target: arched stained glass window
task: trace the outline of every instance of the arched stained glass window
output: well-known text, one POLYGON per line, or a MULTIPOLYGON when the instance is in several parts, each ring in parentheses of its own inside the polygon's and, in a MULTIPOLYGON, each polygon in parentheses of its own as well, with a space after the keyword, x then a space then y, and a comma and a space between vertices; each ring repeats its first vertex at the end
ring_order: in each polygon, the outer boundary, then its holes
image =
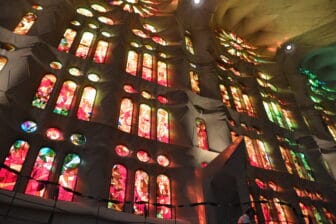
POLYGON ((83 91, 82 97, 81 99, 77 113, 77 118, 81 120, 89 121, 91 119, 92 115, 93 108, 96 95, 96 89, 92 87, 85 87, 83 91))
POLYGON ((139 109, 139 113, 138 132, 138 136, 142 137, 147 138, 149 139, 151 134, 151 107, 145 104, 141 104, 139 109))
POLYGON ((194 54, 194 51, 191 39, 189 36, 185 36, 185 39, 186 49, 189 53, 194 54))
POLYGON ((130 75, 136 76, 138 63, 138 57, 139 57, 137 52, 133 51, 129 51, 128 53, 127 60, 126 68, 126 72, 132 74, 130 75))
POLYGON ((134 197, 134 202, 135 202, 133 206, 134 212, 134 214, 139 215, 144 215, 148 210, 148 204, 145 203, 149 201, 149 176, 146 172, 141 170, 137 170, 135 173, 135 178, 134 197), (136 202, 146 202, 142 204, 137 204, 136 202))
POLYGON ((2 56, 0 56, 0 72, 2 70, 7 63, 8 59, 6 57, 2 56))
POLYGON ((42 79, 36 93, 32 102, 32 106, 42 109, 46 109, 45 108, 50 97, 51 92, 52 92, 56 81, 56 77, 52 74, 46 74, 42 79))
POLYGON ((118 122, 118 129, 125 132, 130 133, 132 124, 133 106, 133 102, 129 99, 128 98, 124 98, 121 102, 120 108, 120 112, 118 122))
POLYGON ((33 169, 31 173, 31 178, 28 183, 25 192, 27 194, 43 197, 46 190, 46 185, 40 182, 39 182, 35 180, 48 181, 49 179, 51 169, 52 171, 55 155, 55 153, 53 149, 46 147, 42 147, 44 148, 41 148, 35 162, 33 169))
POLYGON ((205 121, 204 120, 200 118, 196 118, 195 122, 196 124, 196 131, 198 143, 198 147, 202 149, 207 150, 209 149, 207 133, 205 121))
POLYGON ((79 45, 75 54, 76 56, 81 58, 86 59, 89 53, 94 37, 93 33, 89 32, 84 32, 80 41, 79 45))
POLYGON ((168 70, 167 63, 160 61, 158 61, 157 64, 157 80, 158 84, 159 84, 163 86, 168 86, 168 70))
POLYGON ((60 93, 58 97, 54 111, 55 113, 66 116, 69 114, 71 106, 74 96, 77 86, 77 85, 75 82, 71 81, 67 81, 65 82, 64 82, 60 91, 60 93))
MULTIPOLYGON (((29 146, 28 142, 21 140, 17 140, 11 147, 7 156, 3 164, 14 170, 20 173, 28 151, 30 146, 29 146)), ((4 168, 0 168, 0 188, 3 189, 9 190, 13 190, 16 183, 17 177, 16 173, 11 172, 4 168)))
POLYGON ((163 142, 168 143, 169 141, 169 115, 167 111, 163 109, 159 108, 157 112, 157 140, 163 142))
POLYGON ((13 33, 23 35, 27 34, 35 22, 37 18, 37 17, 34 13, 30 12, 28 12, 21 20, 14 30, 13 33))
POLYGON ((189 73, 190 77, 191 89, 194 93, 199 94, 200 92, 199 82, 199 78, 198 74, 194 71, 190 71, 189 73))
POLYGON ((112 170, 112 174, 110 186, 109 200, 115 200, 119 202, 119 203, 108 202, 108 208, 112 208, 118 211, 122 211, 123 209, 125 198, 126 188, 127 174, 127 170, 124 165, 117 164, 113 166, 112 170))
MULTIPOLYGON (((159 175, 157 178, 156 182, 157 184, 157 203, 169 205, 171 204, 171 198, 170 185, 170 181, 168 177, 164 175, 159 175)), ((157 208, 157 212, 156 217, 159 218, 170 219, 171 217, 171 209, 165 206, 158 206, 157 208)))
POLYGON ((63 36, 63 37, 60 42, 57 49, 60 51, 62 51, 67 53, 69 52, 73 42, 77 34, 78 33, 74 30, 69 28, 67 28, 63 36))
POLYGON ((107 55, 109 47, 109 43, 105 41, 101 40, 99 40, 97 45, 94 56, 93 58, 94 62, 99 63, 105 63, 107 59, 107 55))
POLYGON ((78 168, 81 161, 80 157, 76 154, 71 153, 66 156, 63 163, 61 174, 58 181, 59 185, 61 185, 59 188, 58 200, 68 201, 72 201, 73 197, 73 193, 65 190, 64 189, 63 187, 73 190, 75 189, 76 181, 77 183, 77 178, 78 168))
POLYGON ((272 159, 269 154, 270 154, 269 149, 266 144, 258 139, 252 139, 246 136, 244 138, 249 158, 250 164, 253 166, 259 167, 265 169, 271 169, 275 168, 273 166, 272 159))
POLYGON ((142 78, 149 81, 152 81, 153 77, 153 56, 151 54, 145 53, 143 55, 142 75, 142 78))

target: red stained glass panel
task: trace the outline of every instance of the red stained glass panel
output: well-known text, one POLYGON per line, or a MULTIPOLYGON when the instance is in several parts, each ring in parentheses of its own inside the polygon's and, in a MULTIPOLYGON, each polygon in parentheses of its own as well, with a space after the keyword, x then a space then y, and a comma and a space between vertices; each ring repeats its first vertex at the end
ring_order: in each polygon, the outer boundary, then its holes
POLYGON ((66 81, 62 86, 60 93, 58 97, 54 111, 54 113, 60 114, 61 115, 66 116, 69 114, 72 103, 77 86, 77 84, 72 81, 66 81))
POLYGON ((110 188, 109 200, 115 200, 119 202, 119 203, 108 202, 108 208, 112 208, 118 211, 122 211, 123 209, 125 198, 126 186, 127 174, 127 170, 123 165, 117 164, 113 166, 112 170, 112 174, 110 188))
POLYGON ((209 149, 207 133, 205 121, 204 120, 200 118, 196 118, 196 127, 197 131, 198 147, 202 149, 207 150, 209 149))
POLYGON ((81 120, 89 121, 91 120, 94 103, 96 95, 96 89, 92 87, 85 87, 83 91, 82 97, 81 99, 77 113, 77 118, 81 120))
POLYGON ((23 35, 27 34, 35 22, 37 18, 37 17, 34 13, 30 12, 28 12, 21 20, 14 30, 13 33, 23 35))
POLYGON ((131 100, 127 98, 126 98, 122 100, 120 108, 120 113, 118 121, 118 129, 125 132, 130 133, 131 129, 132 121, 133 108, 133 104, 131 100))
POLYGON ((169 142, 169 115, 167 111, 163 109, 159 108, 157 112, 157 140, 162 142, 167 143, 169 142))
POLYGON ((128 53, 126 69, 126 72, 132 74, 130 75, 136 76, 138 63, 138 53, 137 53, 134 51, 129 51, 128 53))
POLYGON ((137 170, 135 174, 135 178, 134 197, 134 202, 145 202, 141 204, 134 203, 133 207, 134 211, 134 214, 139 215, 144 215, 148 210, 148 204, 146 204, 149 200, 149 176, 146 172, 141 170, 137 170))
POLYGON ((69 154, 65 157, 64 162, 62 167, 62 171, 58 181, 59 185, 61 185, 59 188, 58 200, 68 201, 72 201, 73 197, 73 193, 65 190, 63 187, 73 190, 75 189, 76 181, 77 183, 77 178, 78 168, 81 161, 79 156, 76 154, 69 154))
POLYGON ((93 60, 97 63, 105 63, 107 58, 107 54, 109 47, 109 43, 105 41, 100 40, 97 45, 97 47, 94 56, 93 60))
POLYGON ((151 109, 148 105, 144 104, 140 104, 139 115, 138 132, 138 136, 150 139, 151 121, 151 109))
MULTIPOLYGON (((168 177, 164 175, 159 175, 157 178, 157 203, 168 205, 172 204, 171 203, 171 196, 170 185, 170 181, 168 177)), ((159 218, 170 219, 171 217, 171 208, 164 206, 157 206, 157 212, 156 217, 159 218)))
POLYGON ((69 28, 67 28, 63 36, 63 37, 60 42, 57 49, 60 51, 62 51, 67 53, 69 52, 73 42, 77 34, 78 33, 74 30, 69 28))
POLYGON ((42 109, 46 109, 45 108, 50 97, 51 92, 52 92, 56 81, 56 77, 55 76, 51 74, 46 74, 42 79, 36 93, 32 102, 32 106, 42 109))

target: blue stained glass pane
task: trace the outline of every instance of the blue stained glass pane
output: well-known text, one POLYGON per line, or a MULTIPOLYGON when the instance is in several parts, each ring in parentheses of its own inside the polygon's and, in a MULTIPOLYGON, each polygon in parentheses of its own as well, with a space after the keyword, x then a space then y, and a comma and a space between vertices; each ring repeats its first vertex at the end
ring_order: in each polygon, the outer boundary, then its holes
POLYGON ((31 121, 26 121, 21 124, 21 128, 24 132, 28 133, 32 133, 36 131, 37 129, 37 124, 35 122, 31 121))

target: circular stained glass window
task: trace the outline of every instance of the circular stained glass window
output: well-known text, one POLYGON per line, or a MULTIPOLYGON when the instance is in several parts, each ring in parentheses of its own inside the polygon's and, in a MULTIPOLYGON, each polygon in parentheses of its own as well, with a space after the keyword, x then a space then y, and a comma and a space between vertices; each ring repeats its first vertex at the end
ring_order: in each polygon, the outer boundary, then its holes
POLYGON ((125 157, 129 155, 130 153, 130 151, 126 146, 122 145, 117 145, 115 148, 115 150, 116 154, 120 156, 121 157, 125 157))
POLYGON ((136 91, 132 85, 124 85, 123 88, 125 92, 130 93, 136 93, 136 91))
POLYGON ((102 31, 101 34, 105 37, 109 38, 113 36, 112 33, 106 31, 102 31))
POLYGON ((75 77, 82 76, 83 75, 79 69, 74 67, 70 68, 69 69, 69 74, 73 75, 71 76, 77 76, 75 77))
POLYGON ((113 25, 114 23, 114 21, 110 18, 103 16, 99 16, 98 18, 98 22, 99 21, 102 23, 109 25, 113 25))
POLYGON ((31 7, 36 10, 43 10, 43 7, 41 5, 35 4, 31 7))
POLYGON ((90 23, 87 25, 92 29, 97 29, 98 27, 96 24, 90 23))
POLYGON ((145 98, 146 99, 151 99, 152 97, 152 96, 149 92, 145 91, 141 91, 141 96, 145 98))
POLYGON ((62 64, 58 61, 52 61, 49 65, 52 69, 59 70, 62 68, 62 64))
POLYGON ((154 33, 157 32, 156 28, 153 26, 149 24, 145 24, 144 23, 143 28, 149 31, 154 33))
POLYGON ((72 134, 70 137, 70 141, 73 142, 71 143, 77 146, 82 145, 84 145, 86 142, 86 138, 83 134, 75 133, 76 134, 72 134))
POLYGON ((28 133, 32 133, 36 131, 37 129, 37 124, 35 122, 31 121, 26 121, 21 124, 21 128, 24 132, 28 133))
POLYGON ((107 9, 104 7, 98 4, 92 4, 91 7, 93 9, 96 11, 103 13, 107 12, 107 9))
POLYGON ((88 79, 93 82, 97 82, 101 79, 100 78, 97 74, 93 73, 89 73, 91 74, 88 74, 88 79))
POLYGON ((47 138, 50 138, 48 139, 56 141, 60 141, 64 140, 64 138, 63 134, 59 129, 55 128, 50 128, 46 130, 46 134, 47 138))
POLYGON ((93 17, 93 13, 89 10, 84 8, 78 8, 76 11, 77 13, 87 17, 93 17))
POLYGON ((136 155, 139 161, 144 162, 148 162, 150 159, 150 155, 145 151, 141 150, 137 152, 136 155))
POLYGON ((165 167, 169 166, 170 162, 168 158, 167 157, 163 155, 159 155, 157 158, 157 161, 159 165, 165 167))
POLYGON ((168 103, 168 99, 166 97, 159 95, 158 97, 157 95, 157 100, 162 104, 167 104, 168 103))
POLYGON ((142 46, 142 45, 136 42, 131 42, 130 45, 136 48, 138 48, 142 46))
POLYGON ((72 25, 76 26, 80 26, 81 24, 78 20, 74 20, 70 22, 72 25))
POLYGON ((143 38, 148 38, 150 37, 141 30, 137 29, 132 29, 132 31, 135 35, 140 37, 143 38))

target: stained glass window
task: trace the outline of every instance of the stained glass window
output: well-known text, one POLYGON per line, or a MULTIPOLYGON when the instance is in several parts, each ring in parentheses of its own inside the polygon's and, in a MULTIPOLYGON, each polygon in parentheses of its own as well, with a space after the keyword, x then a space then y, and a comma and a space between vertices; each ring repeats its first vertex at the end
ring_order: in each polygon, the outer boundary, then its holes
POLYGON ((65 190, 63 187, 73 190, 75 189, 76 181, 77 183, 77 176, 79 165, 81 161, 80 157, 76 154, 71 153, 66 156, 64 160, 61 172, 58 183, 61 185, 59 188, 58 200, 68 201, 72 201, 73 197, 73 193, 65 190))
POLYGON ((77 11, 77 13, 83 15, 87 17, 93 17, 93 13, 89 10, 85 8, 79 8, 75 11, 77 11))
POLYGON ((98 18, 98 22, 99 21, 102 23, 109 25, 113 25, 114 23, 114 21, 110 18, 103 16, 99 16, 98 18))
POLYGON ((129 50, 127 59, 126 72, 127 72, 134 76, 136 76, 138 63, 138 53, 137 53, 134 51, 130 51, 129 50))
MULTIPOLYGON (((168 177, 164 175, 159 175, 157 178, 156 183, 157 181, 157 203, 169 205, 171 204, 171 198, 170 185, 170 181, 168 177)), ((171 217, 171 209, 165 206, 157 206, 157 212, 156 217, 159 218, 170 219, 171 217)))
POLYGON ((200 118, 196 118, 195 122, 196 124, 196 128, 198 144, 198 147, 202 149, 207 150, 209 149, 208 140, 207 132, 206 127, 205 121, 204 120, 200 118))
POLYGON ((167 157, 163 155, 159 155, 158 157, 157 155, 157 161, 159 165, 165 167, 169 166, 170 162, 168 158, 167 157))
POLYGON ((30 12, 28 12, 21 20, 14 30, 13 33, 23 35, 27 34, 33 25, 37 18, 37 17, 34 13, 30 12))
POLYGON ((191 90, 195 93, 199 94, 200 92, 199 82, 199 78, 198 74, 194 71, 191 71, 189 72, 191 85, 191 90))
POLYGON ((130 151, 126 146, 122 145, 118 145, 115 147, 115 151, 117 154, 118 155, 122 157, 125 157, 129 155, 130 153, 130 151))
POLYGON ((83 134, 77 133, 75 133, 71 135, 70 138, 71 143, 77 146, 84 145, 86 142, 86 138, 83 134))
POLYGON ((189 36, 185 36, 185 40, 186 48, 189 53, 194 54, 194 51, 191 39, 189 36))
POLYGON ((32 106, 42 109, 45 109, 47 103, 50 97, 50 95, 54 87, 56 81, 56 77, 55 76, 51 74, 48 74, 44 76, 41 81, 37 91, 32 102, 32 106))
POLYGON ((20 129, 27 133, 32 133, 36 131, 37 129, 37 123, 28 120, 28 121, 23 122, 20 126, 22 128, 20 129))
POLYGON ((0 71, 3 69, 6 64, 8 60, 6 57, 2 56, 0 56, 0 71))
POLYGON ((153 60, 153 56, 151 54, 145 53, 143 55, 142 75, 142 78, 149 81, 152 81, 153 60))
POLYGON ((134 202, 145 202, 143 203, 134 203, 133 207, 134 211, 134 214, 139 215, 144 215, 148 210, 148 206, 147 202, 149 201, 149 176, 146 172, 141 170, 137 170, 135 173, 135 178, 134 197, 134 202))
POLYGON ((43 183, 42 183, 35 180, 48 181, 49 179, 50 173, 53 167, 54 157, 55 159, 55 153, 53 149, 46 147, 42 147, 44 148, 41 148, 35 162, 33 169, 31 173, 31 178, 28 183, 25 192, 27 194, 43 197, 46 190, 47 185, 43 183))
POLYGON ((265 222, 266 223, 294 223, 294 220, 292 212, 291 213, 290 208, 283 203, 277 198, 269 199, 267 199, 262 196, 261 197, 260 195, 259 200, 264 202, 260 203, 262 210, 265 222))
POLYGON ((306 159, 304 154, 302 153, 291 151, 293 150, 286 149, 280 146, 280 149, 282 157, 285 163, 285 165, 287 169, 290 174, 295 174, 299 176, 301 178, 309 180, 314 181, 314 178, 313 173, 306 159))
POLYGON ((145 104, 141 104, 139 110, 139 115, 138 132, 138 136, 150 139, 151 129, 151 107, 145 104))
POLYGON ((150 161, 151 158, 148 152, 141 150, 137 152, 136 155, 139 161, 143 162, 147 163, 146 162, 150 161))
POLYGON ((249 96, 245 94, 238 88, 234 86, 231 86, 231 90, 234 102, 235 107, 238 113, 239 112, 247 112, 249 116, 255 116, 255 110, 251 102, 251 100, 249 96))
POLYGON ((126 98, 125 98, 121 101, 120 112, 118 122, 118 129, 125 132, 130 133, 132 124, 133 105, 133 103, 130 99, 126 98))
MULTIPOLYGON (((28 151, 30 146, 29 146, 28 142, 21 140, 17 140, 11 147, 7 156, 3 164, 14 170, 18 172, 21 172, 22 167, 26 157, 28 151)), ((13 190, 16 183, 17 177, 17 175, 16 174, 7 170, 8 169, 1 168, 0 171, 0 189, 13 190)))
POLYGON ((157 64, 157 80, 158 84, 162 85, 163 86, 168 86, 168 72, 167 63, 160 61, 158 61, 157 64))
POLYGON ((81 99, 77 113, 77 118, 81 120, 89 121, 90 120, 92 116, 92 112, 96 95, 96 89, 92 87, 85 87, 83 91, 82 97, 81 99))
POLYGON ((47 138, 49 138, 50 140, 59 141, 65 140, 64 139, 63 134, 59 129, 55 128, 50 128, 46 130, 46 134, 47 138))
POLYGON ((226 87, 224 86, 226 85, 220 84, 219 86, 220 90, 221 98, 222 96, 222 101, 227 107, 231 107, 229 95, 226 87))
POLYGON ((129 84, 123 86, 123 90, 128 93, 136 93, 137 92, 132 85, 127 85, 129 84))
POLYGON ((107 59, 107 54, 109 47, 109 43, 105 41, 101 40, 99 40, 97 45, 94 56, 93 60, 97 63, 105 63, 107 59))
POLYGON ((67 28, 63 36, 63 37, 60 42, 57 49, 60 51, 62 51, 67 53, 69 52, 73 42, 77 34, 78 33, 74 30, 69 28, 67 28))
POLYGON ((66 116, 69 114, 72 103, 77 86, 77 85, 75 82, 71 81, 68 81, 64 82, 60 91, 60 93, 58 97, 54 111, 55 113, 66 116))
POLYGON ((163 142, 168 143, 169 141, 169 115, 167 111, 163 109, 159 108, 157 112, 157 140, 163 142))
POLYGON ((108 202, 108 208, 112 208, 118 211, 122 211, 123 209, 125 198, 126 187, 127 175, 127 170, 124 165, 117 164, 113 166, 112 170, 112 174, 110 186, 109 200, 115 200, 119 202, 119 203, 108 202))
POLYGON ((258 139, 252 139, 246 136, 244 137, 245 141, 246 147, 248 153, 250 165, 258 167, 265 169, 274 169, 272 159, 270 156, 269 147, 263 142, 258 139))
POLYGON ((79 45, 75 54, 76 56, 81 58, 86 59, 89 53, 91 45, 93 41, 94 37, 93 33, 89 32, 84 32, 80 41, 79 45))
POLYGON ((52 69, 59 70, 63 67, 62 63, 58 61, 52 61, 49 65, 52 69))

